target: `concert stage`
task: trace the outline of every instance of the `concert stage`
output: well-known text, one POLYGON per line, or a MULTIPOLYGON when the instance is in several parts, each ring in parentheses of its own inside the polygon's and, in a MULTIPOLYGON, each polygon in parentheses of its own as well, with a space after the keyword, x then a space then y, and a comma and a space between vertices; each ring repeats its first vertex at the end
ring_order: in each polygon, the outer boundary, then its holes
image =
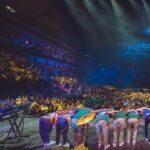
MULTIPOLYGON (((44 148, 42 147, 42 143, 38 132, 39 124, 38 126, 39 117, 27 117, 29 118, 25 118, 24 130, 24 134, 25 138, 24 136, 21 142, 17 141, 17 139, 8 140, 4 145, 3 140, 3 139, 6 135, 7 137, 7 132, 9 129, 9 124, 8 120, 0 122, 0 150, 52 150, 52 147, 44 148)), ((112 148, 112 147, 107 150, 111 150, 148 150, 150 149, 150 145, 144 141, 144 131, 142 127, 140 127, 138 131, 138 140, 139 142, 134 146, 136 147, 131 147, 128 145, 126 145, 121 148, 117 147, 118 148, 112 148)), ((97 144, 95 128, 93 127, 89 127, 89 131, 88 144, 90 150, 97 150, 97 144)), ((71 143, 72 141, 72 136, 71 127, 69 130, 68 137, 68 141, 69 139, 71 143)), ((52 133, 52 140, 56 139, 55 138, 55 128, 54 126, 52 133)), ((110 128, 110 136, 109 138, 111 142, 112 140, 112 131, 110 128)), ((56 150, 56 148, 54 148, 55 144, 53 147, 53 150, 55 149, 56 150)), ((63 147, 62 150, 65 150, 63 147)), ((59 149, 58 147, 57 149, 59 149)))

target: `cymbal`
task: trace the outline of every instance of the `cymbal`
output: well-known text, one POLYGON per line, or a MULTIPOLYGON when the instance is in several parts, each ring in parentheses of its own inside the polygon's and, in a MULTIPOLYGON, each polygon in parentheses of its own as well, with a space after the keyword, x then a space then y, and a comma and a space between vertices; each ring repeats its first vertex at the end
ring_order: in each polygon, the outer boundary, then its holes
POLYGON ((89 122, 90 121, 95 117, 96 113, 95 112, 91 112, 81 117, 76 121, 76 125, 82 125, 89 122))

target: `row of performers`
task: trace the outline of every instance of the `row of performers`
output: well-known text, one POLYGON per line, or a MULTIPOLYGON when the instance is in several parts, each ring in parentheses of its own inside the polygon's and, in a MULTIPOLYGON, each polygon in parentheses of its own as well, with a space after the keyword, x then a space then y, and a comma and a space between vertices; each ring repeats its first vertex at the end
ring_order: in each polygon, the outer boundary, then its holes
POLYGON ((57 147, 58 146, 62 146, 67 147, 71 146, 67 142, 67 134, 69 125, 72 125, 71 126, 73 130, 73 144, 72 142, 73 147, 75 147, 83 143, 84 137, 84 130, 88 125, 87 123, 82 125, 76 125, 76 121, 83 116, 88 114, 91 112, 95 112, 95 124, 98 143, 98 148, 104 146, 104 150, 110 147, 110 145, 108 142, 110 122, 110 117, 112 118, 113 116, 113 122, 111 125, 113 129, 113 144, 112 142, 113 147, 116 147, 118 142, 119 146, 123 146, 124 144, 124 130, 125 129, 127 124, 127 138, 126 140, 127 144, 131 144, 135 145, 136 144, 137 136, 137 127, 138 127, 141 114, 143 114, 145 122, 145 140, 146 140, 150 143, 150 134, 148 138, 148 124, 150 124, 150 108, 144 107, 140 107, 142 108, 130 109, 127 111, 125 111, 121 108, 116 109, 118 110, 104 109, 92 110, 88 108, 74 108, 66 110, 54 112, 44 116, 40 117, 39 124, 39 132, 44 146, 48 146, 53 144, 55 143, 57 147), (50 138, 50 134, 52 130, 53 125, 57 126, 56 127, 56 137, 55 142, 51 140, 50 138), (60 142, 60 138, 61 134, 63 137, 63 146, 60 142), (131 131, 133 128, 133 137, 131 137, 131 131), (117 143, 118 135, 119 136, 119 140, 117 143), (119 132, 117 131, 120 130, 119 132))

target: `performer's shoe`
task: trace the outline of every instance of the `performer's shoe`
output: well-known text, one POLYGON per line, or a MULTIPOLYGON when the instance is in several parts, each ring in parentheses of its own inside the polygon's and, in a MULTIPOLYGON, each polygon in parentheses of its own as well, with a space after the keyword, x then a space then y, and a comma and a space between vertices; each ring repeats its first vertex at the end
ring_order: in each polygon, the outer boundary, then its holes
POLYGON ((126 144, 130 144, 130 140, 125 141, 128 143, 126 144))
POLYGON ((47 143, 47 146, 51 146, 51 145, 55 144, 55 141, 49 141, 51 142, 47 143))
POLYGON ((46 147, 47 145, 47 143, 43 143, 43 146, 46 147))
POLYGON ((107 150, 110 146, 110 144, 108 144, 104 146, 104 150, 107 150))
POLYGON ((54 142, 56 141, 51 141, 48 143, 44 143, 43 146, 46 147, 50 146, 56 143, 54 142))
POLYGON ((116 143, 113 143, 113 147, 116 147, 117 146, 116 143))
POLYGON ((118 144, 120 145, 118 146, 122 147, 124 144, 124 142, 122 142, 118 144))
POLYGON ((145 141, 148 142, 148 138, 145 138, 145 141))
POLYGON ((58 144, 56 144, 56 146, 61 147, 63 145, 60 143, 58 144))
POLYGON ((70 144, 68 143, 64 144, 63 143, 63 147, 70 147, 70 144))
POLYGON ((148 141, 150 145, 150 142, 148 138, 145 138, 145 140, 147 143, 148 141))
POLYGON ((98 148, 101 148, 102 146, 102 144, 100 143, 98 143, 98 148))
POLYGON ((136 141, 134 141, 132 142, 133 146, 136 144, 136 141))

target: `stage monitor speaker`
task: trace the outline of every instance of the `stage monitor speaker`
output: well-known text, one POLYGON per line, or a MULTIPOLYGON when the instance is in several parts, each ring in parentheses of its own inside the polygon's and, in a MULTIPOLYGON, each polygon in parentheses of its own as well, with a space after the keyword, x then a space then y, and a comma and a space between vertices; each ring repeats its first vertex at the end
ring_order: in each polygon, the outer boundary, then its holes
POLYGON ((81 144, 78 146, 74 148, 73 149, 68 147, 69 148, 61 147, 54 147, 50 150, 88 150, 88 146, 87 148, 83 142, 82 144, 81 144))
POLYGON ((75 150, 88 150, 88 146, 87 148, 83 142, 82 144, 81 144, 78 146, 73 149, 75 150))

